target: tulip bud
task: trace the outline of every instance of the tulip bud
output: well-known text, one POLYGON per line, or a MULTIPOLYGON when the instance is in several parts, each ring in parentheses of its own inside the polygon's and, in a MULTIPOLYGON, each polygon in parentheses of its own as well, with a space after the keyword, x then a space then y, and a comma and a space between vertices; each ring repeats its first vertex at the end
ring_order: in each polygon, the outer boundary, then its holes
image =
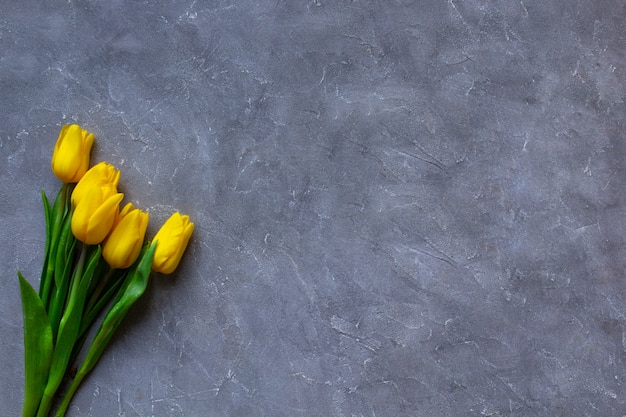
POLYGON ((75 237, 82 242, 88 244, 97 244, 103 241, 110 232, 115 220, 119 213, 119 204, 123 197, 123 194, 117 192, 116 187, 112 184, 106 184, 101 186, 95 186, 89 189, 79 203, 75 207, 71 222, 71 228, 75 237))
POLYGON ((111 164, 104 162, 100 162, 88 170, 80 180, 72 193, 72 201, 76 206, 82 200, 86 193, 88 193, 91 188, 98 187, 108 184, 112 184, 115 188, 118 185, 120 177, 120 172, 111 164))
POLYGON ((148 224, 149 214, 138 209, 135 209, 132 203, 128 203, 122 210, 116 220, 112 230, 103 245, 102 255, 109 265, 113 268, 122 269, 130 267, 135 261, 139 255, 143 244, 145 234, 148 224))
POLYGON ((181 216, 180 212, 175 212, 163 225, 155 236, 153 240, 157 245, 154 255, 152 267, 156 271, 165 274, 170 274, 176 269, 182 257, 194 228, 194 223, 190 222, 189 216, 185 215, 181 216))
POLYGON ((90 160, 90 153, 94 140, 94 135, 76 124, 66 125, 62 127, 53 152, 51 165, 53 173, 62 181, 66 183, 76 183, 81 179, 88 169, 90 160))

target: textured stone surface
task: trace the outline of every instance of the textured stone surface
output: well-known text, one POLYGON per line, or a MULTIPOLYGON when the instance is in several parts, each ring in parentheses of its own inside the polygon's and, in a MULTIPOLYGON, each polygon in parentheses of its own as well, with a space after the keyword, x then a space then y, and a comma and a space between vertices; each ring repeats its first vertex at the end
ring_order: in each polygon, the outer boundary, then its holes
POLYGON ((50 2, 1 0, 0 5, 0 256, 3 278, 0 282, 0 406, 3 415, 20 415, 22 392, 22 323, 15 270, 19 268, 36 284, 44 245, 39 190, 54 194, 60 185, 48 168, 52 147, 62 123, 77 122, 97 134, 94 161, 107 160, 122 169, 121 187, 132 202, 151 211, 151 234, 176 208, 191 215, 197 227, 186 257, 174 277, 157 276, 74 401, 70 416, 624 416, 626 227, 625 161, 625 4, 623 0, 216 1, 82 1, 50 2))

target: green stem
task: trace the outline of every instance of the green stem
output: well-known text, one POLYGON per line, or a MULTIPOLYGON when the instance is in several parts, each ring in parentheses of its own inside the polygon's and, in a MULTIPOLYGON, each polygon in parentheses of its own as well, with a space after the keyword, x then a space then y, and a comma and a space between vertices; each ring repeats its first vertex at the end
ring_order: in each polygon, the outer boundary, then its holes
POLYGON ((123 274, 115 274, 117 275, 113 281, 108 287, 106 291, 99 299, 87 312, 84 317, 84 322, 81 327, 80 335, 85 334, 88 328, 111 300, 119 293, 118 291, 121 287, 127 274, 125 270, 123 274))
POLYGON ((82 245, 80 256, 73 274, 70 285, 70 293, 68 297, 67 306, 59 325, 59 331, 57 335, 57 342, 54 349, 49 377, 45 388, 43 397, 36 417, 47 417, 51 408, 53 398, 61 383, 64 375, 67 369, 72 349, 76 340, 76 336, 80 325, 80 317, 83 311, 78 308, 80 303, 79 299, 81 284, 86 277, 83 276, 85 261, 87 257, 88 245, 82 245))
POLYGON ((70 284, 76 243, 77 241, 74 237, 71 231, 71 214, 66 217, 62 230, 58 244, 56 258, 56 265, 54 273, 54 280, 56 284, 51 299, 49 309, 49 317, 53 332, 53 336, 56 341, 57 332, 65 305, 68 300, 68 291, 70 284))
POLYGON ((125 277, 124 282, 102 322, 92 342, 72 384, 67 394, 65 395, 58 413, 56 417, 63 417, 75 392, 82 380, 94 367, 98 362, 108 344, 111 340, 115 332, 133 304, 139 299, 144 292, 147 286, 156 245, 153 244, 145 248, 138 263, 134 265, 125 277))
POLYGON ((37 413, 37 417, 47 417, 51 408, 52 404, 52 401, 54 393, 51 393, 46 389, 43 396, 37 413))
POLYGON ((81 368, 77 373, 70 386, 64 398, 57 411, 56 417, 64 417, 66 413, 70 403, 76 391, 80 385, 82 381, 88 372, 81 368))
POLYGON ((121 270, 110 269, 102 280, 100 281, 84 311, 77 339, 71 356, 70 363, 74 362, 83 346, 88 336, 88 332, 98 316, 116 294, 122 283, 127 271, 121 270), (106 288, 104 294, 100 295, 99 294, 106 288))
POLYGON ((84 311, 88 313, 91 310, 98 300, 103 290, 116 270, 117 269, 110 268, 104 276, 99 282, 88 302, 84 311))

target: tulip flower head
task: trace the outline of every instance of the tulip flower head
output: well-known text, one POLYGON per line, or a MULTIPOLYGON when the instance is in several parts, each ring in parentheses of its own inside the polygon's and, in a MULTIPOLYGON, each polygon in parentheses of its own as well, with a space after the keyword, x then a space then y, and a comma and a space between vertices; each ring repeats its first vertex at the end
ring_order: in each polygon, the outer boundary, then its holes
POLYGON ((112 184, 106 184, 104 185, 91 187, 75 207, 71 222, 71 228, 74 235, 77 239, 86 244, 97 244, 103 241, 109 233, 119 213, 119 204, 123 197, 123 194, 117 192, 116 187, 112 184))
POLYGON ((75 183, 79 181, 88 170, 90 159, 90 153, 94 140, 94 135, 76 124, 66 125, 62 127, 53 152, 51 167, 54 174, 62 181, 66 183, 75 183))
POLYGON ((133 207, 133 203, 128 203, 120 212, 110 233, 103 245, 102 255, 109 265, 113 268, 122 269, 130 267, 135 261, 140 254, 149 219, 149 214, 133 207))
POLYGON ((175 270, 179 263, 186 248, 194 228, 194 223, 190 222, 189 216, 180 214, 179 212, 175 212, 163 225, 155 236, 153 240, 157 245, 154 255, 152 267, 156 271, 165 274, 170 274, 175 270))
POLYGON ((91 188, 98 187, 108 184, 112 184, 115 188, 118 185, 120 177, 120 172, 112 165, 106 162, 100 162, 88 170, 77 184, 72 193, 72 201, 76 206, 81 201, 91 188))

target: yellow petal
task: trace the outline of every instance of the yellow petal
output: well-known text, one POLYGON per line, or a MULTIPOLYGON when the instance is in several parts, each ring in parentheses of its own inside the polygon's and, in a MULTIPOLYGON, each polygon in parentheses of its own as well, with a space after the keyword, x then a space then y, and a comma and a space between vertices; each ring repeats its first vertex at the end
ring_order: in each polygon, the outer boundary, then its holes
POLYGON ((74 189, 72 196, 72 202, 76 205, 84 198, 91 188, 102 186, 107 184, 116 191, 120 176, 120 172, 112 165, 106 162, 100 162, 88 170, 82 177, 74 189))
POLYGON ((102 187, 94 187, 81 201, 75 208, 72 218, 72 232, 77 239, 87 244, 96 244, 102 242, 110 231, 112 227, 119 210, 119 204, 123 197, 123 194, 117 193, 112 194, 108 191, 106 186, 102 187))
POLYGON ((157 243, 153 261, 153 269, 164 274, 172 273, 178 265, 186 248, 194 227, 189 220, 189 216, 182 216, 177 211, 166 221, 154 237, 153 241, 157 243))
POLYGON ((78 125, 75 124, 71 125, 66 125, 62 127, 53 152, 51 166, 53 173, 64 182, 69 183, 74 183, 79 181, 86 172, 88 168, 90 159, 90 153, 94 140, 94 135, 83 129, 78 125))
MULTIPOLYGON (((127 268, 137 259, 142 247, 149 218, 149 214, 137 209, 125 213, 114 227, 103 246, 103 256, 112 268, 127 268)), ((128 205, 123 209, 127 209, 128 205)))

